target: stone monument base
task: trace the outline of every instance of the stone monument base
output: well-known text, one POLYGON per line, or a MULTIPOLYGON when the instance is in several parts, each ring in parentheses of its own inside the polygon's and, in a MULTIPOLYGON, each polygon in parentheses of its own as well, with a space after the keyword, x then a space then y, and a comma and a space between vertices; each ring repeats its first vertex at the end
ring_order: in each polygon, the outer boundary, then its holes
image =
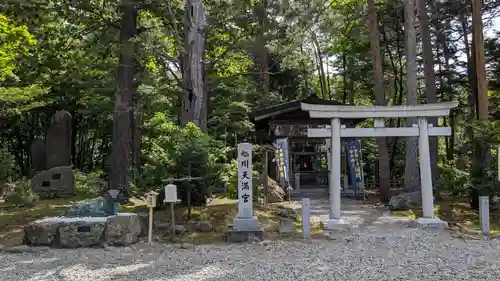
POLYGON ((133 213, 120 213, 115 216, 101 217, 55 217, 42 219, 32 222, 24 227, 24 234, 23 243, 32 246, 46 246, 68 248, 87 247, 107 245, 124 246, 138 242, 142 226, 138 215, 133 213))
POLYGON ((329 219, 323 222, 322 221, 323 226, 323 230, 328 232, 329 231, 338 231, 347 230, 349 227, 348 221, 343 218, 339 218, 341 219, 329 219))
POLYGON ((262 241, 264 232, 259 226, 257 217, 253 216, 252 218, 235 218, 233 221, 233 226, 228 228, 227 235, 227 242, 234 242, 238 243, 245 242, 253 242, 262 241))
POLYGON ((448 228, 448 223, 438 218, 419 218, 414 221, 415 226, 420 229, 444 229, 448 228))

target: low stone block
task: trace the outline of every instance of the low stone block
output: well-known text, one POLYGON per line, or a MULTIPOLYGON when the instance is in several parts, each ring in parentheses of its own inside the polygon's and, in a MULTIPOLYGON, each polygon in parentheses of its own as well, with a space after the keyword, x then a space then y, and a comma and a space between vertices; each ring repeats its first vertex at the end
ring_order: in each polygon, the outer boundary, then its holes
POLYGON ((343 218, 339 218, 341 219, 329 219, 323 222, 322 223, 324 232, 325 231, 341 231, 348 230, 349 226, 348 222, 343 218))
POLYGON ((141 223, 140 219, 138 215, 133 213, 120 213, 115 216, 111 216, 107 218, 105 231, 104 235, 105 237, 106 243, 110 245, 123 246, 129 245, 137 242, 141 233, 141 223))
POLYGON ((204 233, 207 232, 211 232, 213 231, 213 227, 210 221, 193 221, 188 223, 188 230, 191 232, 200 232, 204 233))
POLYGON ((64 224, 59 227, 58 231, 58 235, 60 246, 66 248, 89 247, 99 245, 105 240, 104 232, 106 225, 107 219, 106 217, 98 218, 76 218, 72 219, 70 218, 66 219, 64 224))
POLYGON ((292 233, 294 229, 295 221, 289 218, 281 218, 280 221, 279 233, 282 234, 287 234, 292 233))
POLYGON ((448 228, 448 223, 438 218, 418 218, 420 219, 416 219, 414 223, 417 228, 422 229, 435 229, 440 230, 448 228))

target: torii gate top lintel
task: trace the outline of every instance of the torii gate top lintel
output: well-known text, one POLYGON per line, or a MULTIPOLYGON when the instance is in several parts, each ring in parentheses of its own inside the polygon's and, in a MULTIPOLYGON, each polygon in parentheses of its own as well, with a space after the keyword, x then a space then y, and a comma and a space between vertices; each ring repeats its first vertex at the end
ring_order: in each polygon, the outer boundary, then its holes
POLYGON ((301 109, 304 111, 308 111, 311 118, 357 118, 361 119, 372 118, 425 117, 432 117, 449 116, 451 109, 452 109, 458 106, 458 101, 450 101, 452 102, 447 102, 427 104, 411 105, 389 106, 362 106, 330 105, 324 105, 301 103, 301 109))

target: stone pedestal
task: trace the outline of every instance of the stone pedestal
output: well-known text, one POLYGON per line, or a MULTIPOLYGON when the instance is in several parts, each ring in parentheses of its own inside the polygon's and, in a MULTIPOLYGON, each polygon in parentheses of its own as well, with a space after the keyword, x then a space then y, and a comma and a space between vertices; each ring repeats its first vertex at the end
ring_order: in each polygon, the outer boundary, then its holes
POLYGON ((23 241, 26 244, 34 246, 49 246, 69 248, 98 246, 104 243, 117 246, 125 246, 137 242, 142 230, 140 219, 138 215, 133 213, 119 213, 115 216, 101 217, 57 217, 47 218, 35 221, 24 227, 25 235, 23 241))
POLYGON ((262 241, 264 232, 259 226, 258 220, 256 216, 250 218, 235 218, 233 221, 233 226, 228 228, 227 235, 227 242, 237 242, 235 243, 244 242, 253 242, 262 241))
POLYGON ((258 220, 256 216, 251 217, 253 218, 234 218, 233 221, 233 228, 239 230, 243 230, 256 229, 259 227, 258 220))
POLYGON ((448 223, 438 218, 418 218, 420 219, 416 219, 414 223, 417 228, 421 229, 444 229, 448 228, 448 223))

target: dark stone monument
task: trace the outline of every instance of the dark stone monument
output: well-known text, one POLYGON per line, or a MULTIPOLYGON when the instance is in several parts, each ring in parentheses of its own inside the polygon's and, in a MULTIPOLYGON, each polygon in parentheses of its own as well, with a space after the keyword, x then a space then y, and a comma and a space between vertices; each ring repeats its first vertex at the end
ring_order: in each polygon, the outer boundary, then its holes
POLYGON ((38 172, 31 180, 32 191, 38 194, 42 198, 46 198, 71 197, 75 195, 75 180, 72 168, 69 166, 65 166, 61 167, 55 167, 48 170, 38 172))
POLYGON ((30 149, 31 153, 31 159, 32 175, 34 175, 38 172, 42 171, 46 169, 46 152, 45 141, 43 140, 34 140, 32 144, 30 149))
POLYGON ((31 180, 32 190, 43 198, 70 197, 75 196, 75 180, 71 165, 71 115, 66 111, 58 111, 52 116, 50 125, 45 142, 41 140, 35 140, 31 147, 33 176, 31 180))
POLYGON ((49 130, 48 131, 45 143, 46 149, 46 168, 50 169, 54 167, 65 166, 71 166, 71 130, 72 126, 71 121, 71 116, 69 112, 62 110, 63 111, 58 111, 52 116, 49 130))

